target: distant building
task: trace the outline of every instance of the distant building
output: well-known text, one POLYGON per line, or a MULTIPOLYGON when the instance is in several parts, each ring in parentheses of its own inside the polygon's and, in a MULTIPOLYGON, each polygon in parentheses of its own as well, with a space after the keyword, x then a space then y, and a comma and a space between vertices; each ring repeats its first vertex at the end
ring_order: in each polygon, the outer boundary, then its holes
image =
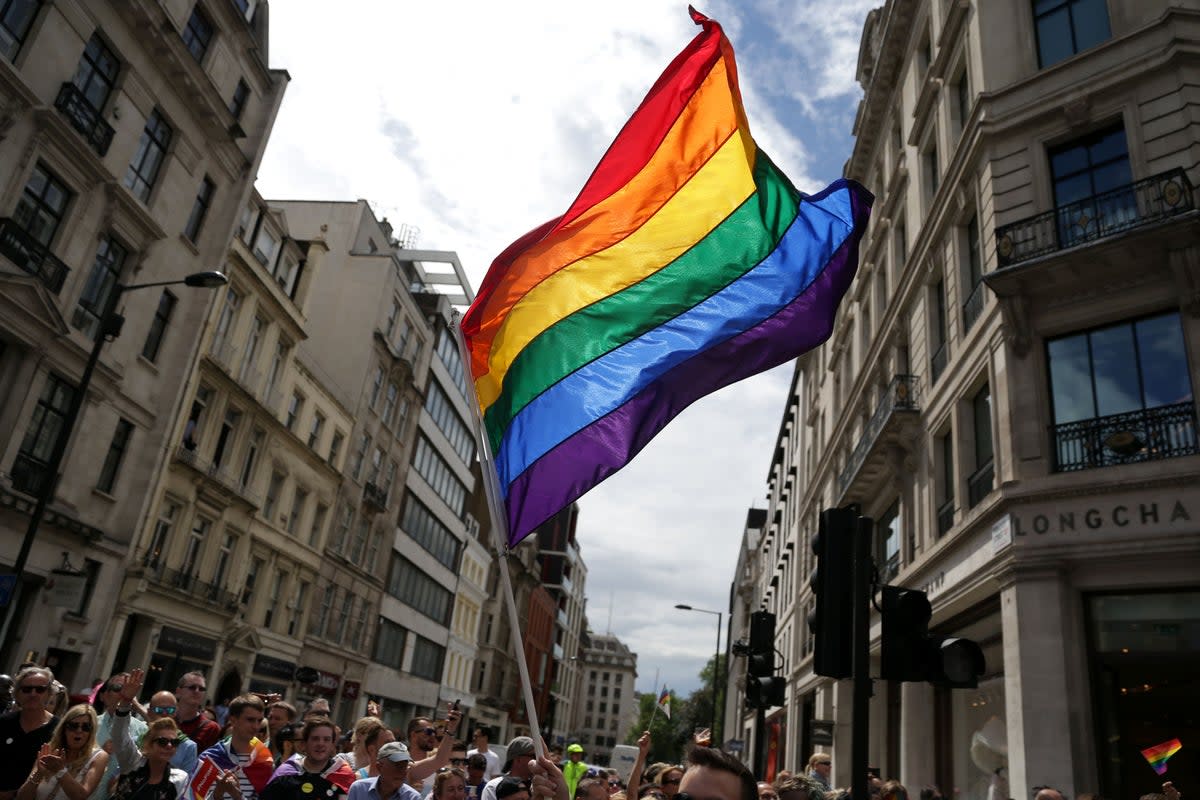
POLYGON ((572 730, 576 714, 576 702, 581 681, 580 638, 585 629, 585 596, 587 572, 575 535, 579 511, 578 505, 572 503, 538 527, 534 533, 538 542, 542 583, 549 591, 555 603, 555 629, 553 649, 550 714, 542 724, 549 743, 565 744, 572 730))
MULTIPOLYGON (((121 590, 126 565, 159 504, 162 476, 179 468, 180 419, 193 399, 189 387, 201 349, 212 336, 205 324, 221 293, 175 285, 118 293, 117 286, 177 281, 192 273, 222 269, 289 79, 286 71, 269 69, 266 3, 124 1, 67 3, 26 1, 5 3, 0 24, 0 381, 0 551, 9 566, 16 560, 36 494, 53 480, 47 466, 97 336, 117 336, 103 324, 110 309, 124 318, 117 338, 104 347, 70 437, 53 499, 33 545, 0 667, 7 671, 26 658, 47 663, 71 689, 83 689, 114 664, 115 653, 139 634, 121 590), (66 578, 51 591, 52 572, 62 567, 82 574, 81 592, 65 592, 66 578)), ((226 609, 229 575, 212 584, 216 566, 231 570, 238 555, 224 552, 227 532, 203 529, 194 562, 204 574, 183 573, 217 587, 204 604, 205 628, 226 609)), ((214 640, 192 647, 189 657, 200 660, 219 658, 214 640)), ((194 520, 174 519, 180 549, 194 520)), ((241 554, 248 552, 247 536, 236 542, 241 554)))
POLYGON ((590 763, 608 765, 613 746, 623 742, 636 719, 637 707, 637 695, 634 688, 637 676, 637 655, 614 635, 588 633, 580 658, 580 685, 576 705, 576 716, 580 721, 576 728, 579 735, 579 742, 585 749, 585 759, 590 763))

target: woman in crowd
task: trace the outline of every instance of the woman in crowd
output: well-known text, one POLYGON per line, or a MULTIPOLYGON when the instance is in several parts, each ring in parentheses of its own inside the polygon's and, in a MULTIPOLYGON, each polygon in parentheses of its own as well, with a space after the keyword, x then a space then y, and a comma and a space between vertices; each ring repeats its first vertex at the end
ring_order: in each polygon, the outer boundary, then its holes
POLYGON ((360 719, 354 728, 352 740, 353 752, 352 768, 357 767, 355 771, 356 778, 378 777, 376 756, 381 746, 396 739, 393 733, 379 718, 369 716, 360 719))
POLYGON ((16 800, 44 800, 61 797, 71 800, 87 800, 99 786, 110 756, 96 745, 97 716, 91 706, 82 704, 70 708, 55 729, 49 742, 41 747, 33 772, 17 793, 16 800))
POLYGON ((465 800, 467 795, 466 786, 466 775, 462 770, 455 768, 442 768, 435 776, 432 794, 434 800, 465 800))
POLYGON ((815 752, 809 759, 806 773, 807 777, 818 783, 823 790, 828 791, 832 788, 830 785, 831 763, 831 755, 821 752, 815 752))
POLYGON ((120 775, 111 797, 115 800, 180 800, 189 797, 189 776, 184 770, 170 766, 170 762, 176 752, 180 732, 173 717, 162 717, 150 723, 139 749, 130 730, 130 718, 134 700, 139 694, 144 678, 144 670, 137 669, 132 671, 125 681, 118 701, 112 710, 111 739, 120 768, 120 775))
POLYGON ((342 800, 355 779, 354 771, 335 751, 337 732, 334 724, 328 717, 311 717, 305 722, 302 734, 305 756, 282 762, 275 771, 269 783, 259 794, 259 800, 311 800, 316 797, 325 800, 342 800))
POLYGON ((656 781, 659 785, 663 794, 667 800, 672 800, 678 792, 679 788, 684 772, 680 766, 676 765, 672 765, 660 772, 656 781))

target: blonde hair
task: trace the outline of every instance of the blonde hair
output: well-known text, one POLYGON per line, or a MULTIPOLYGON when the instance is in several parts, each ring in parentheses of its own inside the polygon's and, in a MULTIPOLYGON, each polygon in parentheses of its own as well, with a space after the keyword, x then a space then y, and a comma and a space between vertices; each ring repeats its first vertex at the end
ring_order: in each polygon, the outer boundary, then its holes
POLYGON ((80 751, 79 755, 69 761, 64 758, 64 766, 71 771, 85 762, 92 754, 96 747, 96 739, 98 727, 98 717, 93 707, 87 704, 78 704, 68 709, 62 717, 52 734, 49 743, 52 750, 62 749, 65 753, 70 751, 66 743, 67 723, 82 717, 86 719, 90 726, 87 739, 80 751))
POLYGON ((807 769, 810 771, 814 769, 819 761, 831 761, 831 757, 829 754, 821 752, 815 752, 810 758, 808 762, 807 769))
POLYGON ((388 728, 379 718, 367 716, 362 718, 355 724, 351 741, 356 755, 365 755, 367 747, 376 741, 380 734, 388 728))
POLYGON ((170 717, 163 717, 149 723, 147 730, 142 739, 142 750, 155 738, 164 734, 164 730, 170 738, 178 738, 180 731, 174 719, 170 717))
POLYGON ((466 784, 466 776, 464 772, 456 768, 443 769, 438 771, 435 777, 434 786, 432 791, 432 795, 435 799, 441 795, 447 782, 454 778, 461 779, 466 784))

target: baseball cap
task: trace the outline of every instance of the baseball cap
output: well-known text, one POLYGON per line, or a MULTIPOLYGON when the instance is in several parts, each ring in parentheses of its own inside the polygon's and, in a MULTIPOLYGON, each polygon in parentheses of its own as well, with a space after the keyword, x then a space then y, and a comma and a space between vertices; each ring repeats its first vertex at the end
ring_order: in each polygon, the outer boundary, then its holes
POLYGON ((380 747, 377 754, 377 761, 387 760, 394 763, 408 762, 412 760, 410 753, 406 745, 400 742, 388 742, 380 747))
POLYGON ((524 736, 517 736, 510 741, 507 747, 506 754, 506 762, 502 771, 507 773, 511 768, 512 763, 515 758, 521 756, 535 756, 535 749, 533 741, 530 737, 524 736))

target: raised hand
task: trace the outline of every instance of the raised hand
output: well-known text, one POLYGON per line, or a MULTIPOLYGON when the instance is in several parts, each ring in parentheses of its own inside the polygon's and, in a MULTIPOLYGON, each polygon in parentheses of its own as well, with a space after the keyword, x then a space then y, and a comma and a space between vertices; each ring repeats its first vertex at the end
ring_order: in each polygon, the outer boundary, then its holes
POLYGON ((131 671, 123 686, 121 694, 123 702, 128 703, 133 703, 137 698, 144 683, 145 671, 139 668, 131 671))
POLYGON ((637 740, 636 744, 643 759, 647 757, 651 744, 651 735, 649 730, 645 730, 637 740))

